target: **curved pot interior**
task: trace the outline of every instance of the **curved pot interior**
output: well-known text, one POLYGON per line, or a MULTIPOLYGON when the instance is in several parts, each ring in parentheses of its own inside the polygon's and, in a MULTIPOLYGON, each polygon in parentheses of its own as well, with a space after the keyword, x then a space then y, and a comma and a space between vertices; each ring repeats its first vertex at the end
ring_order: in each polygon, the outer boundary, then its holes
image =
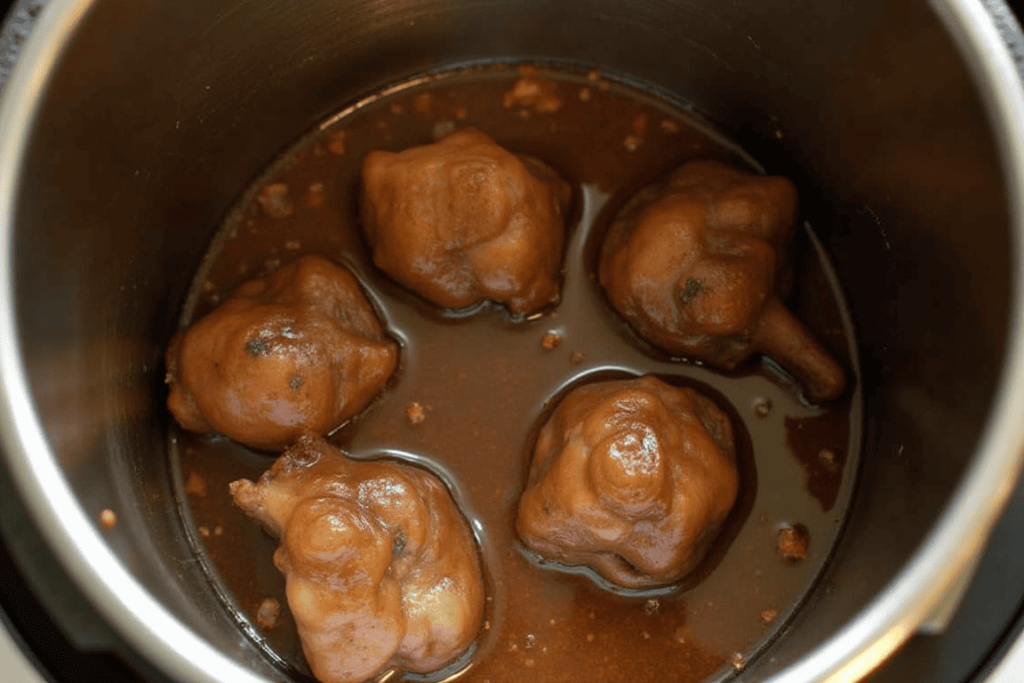
POLYGON ((17 328, 39 415, 80 503, 91 516, 108 507, 123 511, 107 538, 128 567, 174 613, 225 653, 270 676, 275 670, 229 619, 191 554, 179 520, 167 466, 162 351, 174 328, 191 276, 230 205, 260 169, 315 123, 382 85, 446 65, 513 58, 597 66, 685 101, 714 121, 773 172, 792 177, 801 189, 804 213, 835 262, 858 332, 865 417, 863 463, 848 524, 826 576, 770 656, 754 660, 739 679, 759 680, 810 651, 871 601, 912 557, 966 471, 993 400, 1005 351, 1011 268, 1008 205, 986 116, 954 46, 928 9, 917 2, 838 2, 762 3, 462 0, 320 2, 212 0, 203 3, 94 1, 47 82, 19 178, 13 260, 17 295, 17 328))

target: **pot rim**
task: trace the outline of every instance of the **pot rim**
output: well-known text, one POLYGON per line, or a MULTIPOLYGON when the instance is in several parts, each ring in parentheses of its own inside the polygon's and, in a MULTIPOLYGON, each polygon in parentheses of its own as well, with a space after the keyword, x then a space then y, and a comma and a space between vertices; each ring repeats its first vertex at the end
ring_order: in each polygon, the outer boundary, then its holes
MULTIPOLYGON (((1000 154, 1009 197, 1012 232, 1011 307, 1006 358, 1000 384, 971 467, 925 541, 922 549, 886 589, 836 634, 799 661, 769 679, 768 683, 816 683, 860 680, 908 639, 956 590, 965 573, 971 571, 1020 474, 1024 447, 1024 316, 1024 90, 1011 55, 990 13, 1007 10, 1000 0, 931 0, 930 4, 944 22, 981 91, 1000 154)), ((270 683, 210 645, 173 615, 141 585, 114 554, 79 503, 63 473, 34 411, 15 325, 0 325, 0 437, 6 462, 32 516, 64 568, 97 609, 138 652, 173 678, 198 682, 270 683)), ((0 104, 0 216, 0 320, 14 321, 13 252, 15 198, 18 190, 17 177, 48 77, 95 0, 50 0, 22 51, 0 104)), ((1013 24, 1014 39, 1021 40, 1020 30, 1013 24)))
POLYGON ((1024 320, 1024 87, 1024 73, 1019 72, 1006 42, 1014 41, 1019 50, 1024 36, 1003 0, 929 0, 929 5, 940 18, 969 69, 987 111, 999 155, 1008 198, 1011 233, 1011 308, 1008 319, 1006 356, 1000 383, 972 464, 917 553, 882 593, 836 634, 799 661, 769 679, 764 683, 835 683, 860 680, 876 668, 918 630, 928 631, 928 622, 936 617, 942 627, 944 617, 957 606, 997 520, 1014 490, 1024 464, 1024 320), (1005 33, 1001 33, 993 18, 998 12, 1005 33))

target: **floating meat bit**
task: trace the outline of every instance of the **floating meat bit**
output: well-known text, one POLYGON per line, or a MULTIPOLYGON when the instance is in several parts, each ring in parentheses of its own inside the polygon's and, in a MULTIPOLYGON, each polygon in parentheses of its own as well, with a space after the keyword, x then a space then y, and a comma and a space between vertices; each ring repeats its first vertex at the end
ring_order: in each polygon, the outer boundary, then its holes
POLYGON ((417 402, 410 402, 406 408, 406 413, 407 419, 410 425, 418 425, 424 422, 426 418, 426 411, 423 405, 417 402))
POLYGON ((728 418, 711 400, 690 389, 673 387, 649 375, 640 379, 609 381, 582 386, 567 395, 543 426, 536 442, 527 485, 518 506, 517 531, 524 544, 543 558, 571 566, 586 565, 612 584, 631 589, 668 585, 685 577, 703 558, 732 507, 739 488, 732 429, 728 418))
POLYGON ((438 142, 395 153, 378 151, 368 154, 362 166, 363 191, 361 209, 363 229, 373 252, 374 263, 398 282, 441 308, 464 309, 487 300, 502 303, 514 314, 530 314, 558 300, 565 219, 570 197, 570 187, 548 166, 534 157, 510 153, 481 132, 468 129, 455 132, 438 142))
POLYGON ((756 417, 760 419, 765 419, 771 415, 773 407, 771 399, 764 397, 756 397, 753 402, 753 410, 756 417))
POLYGON ((802 525, 786 525, 780 528, 776 535, 776 547, 779 557, 787 564, 796 564, 806 559, 810 540, 808 530, 802 525))
POLYGON ((684 164, 662 183, 645 188, 628 202, 611 226, 600 255, 599 278, 611 304, 643 339, 669 352, 730 370, 755 353, 765 353, 795 377, 809 401, 819 402, 837 398, 845 388, 845 373, 835 359, 782 304, 793 285, 789 251, 797 215, 797 194, 791 182, 784 178, 753 175, 714 161, 695 161, 684 164))
POLYGON ((257 449, 281 450, 303 433, 324 435, 365 408, 395 371, 399 345, 386 336, 374 310, 350 272, 317 256, 304 256, 276 270, 270 274, 244 283, 213 311, 173 338, 166 354, 169 410, 184 428, 200 433, 217 432, 257 449))
POLYGON ((553 350, 560 346, 562 341, 562 334, 556 330, 549 330, 542 335, 541 342, 542 348, 546 350, 553 350))
POLYGON ((439 670, 461 656, 476 639, 482 623, 484 601, 482 575, 476 547, 468 526, 441 480, 423 469, 388 461, 356 461, 319 438, 303 436, 256 483, 243 479, 229 485, 235 503, 281 541, 273 560, 286 579, 286 594, 310 668, 321 683, 360 683, 388 670, 424 674, 439 670))
POLYGON ((264 187, 257 195, 257 201, 268 216, 275 218, 284 218, 290 216, 294 213, 294 206, 290 196, 289 189, 287 185, 283 183, 273 183, 264 187))
POLYGON ((279 601, 272 597, 267 597, 261 601, 257 610, 256 615, 257 626, 264 630, 271 630, 277 627, 281 612, 281 606, 279 601))
POLYGON ((563 107, 563 102, 558 93, 558 86, 555 82, 546 81, 530 77, 523 77, 516 81, 511 88, 503 95, 503 104, 505 108, 512 108, 517 106, 531 108, 539 114, 552 114, 557 112, 563 107))

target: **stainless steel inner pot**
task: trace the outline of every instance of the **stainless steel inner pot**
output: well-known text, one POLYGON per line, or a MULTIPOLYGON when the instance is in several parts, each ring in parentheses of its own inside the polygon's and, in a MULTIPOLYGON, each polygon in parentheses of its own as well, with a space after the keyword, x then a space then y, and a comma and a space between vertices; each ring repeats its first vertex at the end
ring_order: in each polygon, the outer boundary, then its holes
MULTIPOLYGON (((835 260, 859 332, 865 402, 864 457, 852 513, 825 577, 783 636, 736 677, 742 681, 850 681, 860 679, 919 627, 939 627, 1019 472, 1024 410, 1022 198, 1024 194, 1024 101, 1011 57, 985 7, 971 0, 818 2, 547 0, 356 0, 305 4, 274 0, 52 0, 22 55, 0 111, 0 419, 5 455, 23 496, 57 555, 107 620, 150 662, 182 682, 280 680, 280 674, 230 619, 187 548, 166 466, 162 349, 173 330, 185 289, 216 226, 241 190, 286 144, 334 111, 387 83, 440 66, 513 58, 598 66, 692 103, 774 171, 790 175, 801 189, 804 211, 835 260), (118 511, 117 527, 101 531, 98 514, 104 507, 118 511)), ((1006 12, 997 0, 987 10, 1006 12)))

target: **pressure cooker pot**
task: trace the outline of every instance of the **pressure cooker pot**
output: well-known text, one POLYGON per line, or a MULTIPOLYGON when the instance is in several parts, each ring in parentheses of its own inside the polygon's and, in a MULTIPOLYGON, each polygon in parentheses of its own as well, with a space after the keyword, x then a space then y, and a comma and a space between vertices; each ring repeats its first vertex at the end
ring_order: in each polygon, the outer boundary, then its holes
POLYGON ((1000 3, 965 0, 766 3, 458 0, 322 3, 143 0, 54 0, 48 5, 7 86, 0 113, 0 433, 7 466, 44 536, 75 582, 108 622, 142 657, 169 677, 184 681, 270 681, 289 674, 251 625, 226 608, 222 585, 195 553, 179 471, 169 466, 165 349, 176 331, 188 291, 219 226, 256 175, 297 139, 377 92, 453 69, 502 63, 547 65, 585 73, 595 69, 614 82, 682 106, 714 124, 755 160, 799 188, 801 212, 835 269, 832 285, 844 295, 857 345, 851 379, 860 459, 836 542, 809 592, 771 643, 721 676, 740 681, 854 681, 865 677, 914 632, 942 629, 1020 472, 1024 406, 1024 97, 1007 43, 1019 50, 1021 34, 1000 3))

